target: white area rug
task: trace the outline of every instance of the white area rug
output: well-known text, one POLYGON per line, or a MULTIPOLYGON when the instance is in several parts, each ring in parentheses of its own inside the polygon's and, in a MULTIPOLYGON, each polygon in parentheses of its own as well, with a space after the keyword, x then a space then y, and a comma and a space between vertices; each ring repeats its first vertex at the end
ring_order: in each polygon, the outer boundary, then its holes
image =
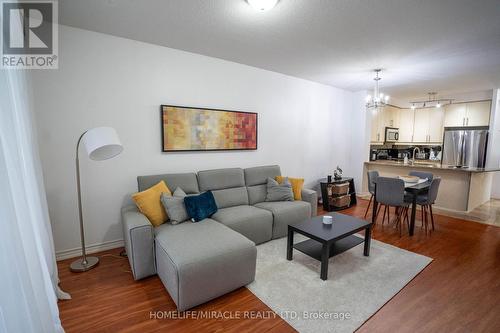
MULTIPOLYGON (((257 269, 255 281, 246 287, 299 332, 352 332, 360 326, 409 282, 433 260, 430 258, 389 245, 372 239, 370 257, 363 257, 363 243, 329 260, 328 281, 322 281, 319 276, 320 262, 294 249, 293 261, 286 261, 286 237, 262 244, 257 247, 257 269)), ((307 239, 301 235, 295 234, 295 243, 307 239)))

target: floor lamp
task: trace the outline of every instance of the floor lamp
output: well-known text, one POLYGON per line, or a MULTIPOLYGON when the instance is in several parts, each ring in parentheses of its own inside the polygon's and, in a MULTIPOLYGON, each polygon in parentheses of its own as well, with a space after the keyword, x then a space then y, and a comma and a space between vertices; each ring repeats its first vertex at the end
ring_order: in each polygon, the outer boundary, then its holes
POLYGON ((90 159, 98 161, 109 159, 121 153, 123 149, 116 131, 110 127, 98 127, 86 131, 79 137, 76 147, 76 169, 77 181, 78 201, 82 254, 81 258, 71 263, 70 270, 74 272, 82 272, 87 271, 95 267, 99 262, 99 257, 87 256, 85 246, 84 228, 81 197, 80 172, 79 157, 79 151, 80 143, 82 143, 90 159))

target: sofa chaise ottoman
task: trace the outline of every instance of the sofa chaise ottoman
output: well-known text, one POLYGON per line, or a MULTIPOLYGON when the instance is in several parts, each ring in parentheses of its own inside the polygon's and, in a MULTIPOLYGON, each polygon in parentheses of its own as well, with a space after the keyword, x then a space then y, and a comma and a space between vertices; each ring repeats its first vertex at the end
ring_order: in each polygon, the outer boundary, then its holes
POLYGON ((256 245, 277 238, 286 236, 288 224, 299 222, 317 213, 317 195, 315 191, 304 189, 302 193, 302 201, 272 202, 265 202, 267 177, 281 176, 279 165, 243 169, 235 168, 208 170, 196 173, 169 174, 138 177, 138 190, 142 191, 163 180, 172 191, 179 187, 189 195, 198 194, 209 189, 213 193, 218 209, 212 217, 196 223, 186 222, 176 225, 166 223, 154 228, 147 218, 133 204, 123 207, 122 212, 125 246, 133 275, 136 280, 157 274, 177 306, 179 311, 183 311, 246 285, 255 279, 256 245))

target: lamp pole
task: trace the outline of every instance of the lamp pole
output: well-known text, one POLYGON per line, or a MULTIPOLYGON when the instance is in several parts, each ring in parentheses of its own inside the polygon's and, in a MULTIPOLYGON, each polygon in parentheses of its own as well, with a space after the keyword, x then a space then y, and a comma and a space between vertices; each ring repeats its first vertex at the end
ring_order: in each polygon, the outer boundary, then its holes
POLYGON ((71 263, 70 270, 74 272, 82 272, 87 271, 95 267, 99 262, 99 258, 94 256, 86 256, 84 228, 84 221, 82 208, 81 187, 80 171, 79 152, 81 143, 85 147, 87 154, 91 160, 101 161, 112 158, 122 152, 123 147, 115 130, 110 127, 96 127, 88 130, 82 133, 78 140, 76 145, 75 158, 77 182, 78 205, 80 228, 80 232, 82 251, 82 257, 71 263))
POLYGON ((77 183, 78 203, 79 214, 80 230, 81 241, 82 251, 82 258, 75 261, 70 265, 70 270, 74 272, 81 272, 89 270, 96 266, 99 262, 99 259, 96 257, 88 257, 87 259, 85 245, 84 227, 82 207, 81 196, 80 170, 79 155, 79 151, 80 143, 83 137, 88 131, 84 131, 81 135, 78 140, 76 147, 76 160, 75 158, 76 168, 77 183))

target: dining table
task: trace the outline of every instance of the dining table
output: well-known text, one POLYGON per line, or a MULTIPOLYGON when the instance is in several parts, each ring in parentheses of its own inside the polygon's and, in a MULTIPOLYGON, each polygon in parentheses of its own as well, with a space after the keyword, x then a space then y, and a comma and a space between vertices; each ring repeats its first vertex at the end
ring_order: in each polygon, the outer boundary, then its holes
MULTIPOLYGON (((405 192, 411 196, 412 205, 410 221, 409 233, 410 237, 414 235, 415 223, 416 213, 417 199, 418 195, 422 194, 427 193, 431 185, 431 181, 427 180, 416 183, 405 182, 405 192)), ((375 194, 373 200, 373 204, 372 223, 375 224, 377 213, 378 203, 376 197, 376 180, 375 183, 375 194)))

